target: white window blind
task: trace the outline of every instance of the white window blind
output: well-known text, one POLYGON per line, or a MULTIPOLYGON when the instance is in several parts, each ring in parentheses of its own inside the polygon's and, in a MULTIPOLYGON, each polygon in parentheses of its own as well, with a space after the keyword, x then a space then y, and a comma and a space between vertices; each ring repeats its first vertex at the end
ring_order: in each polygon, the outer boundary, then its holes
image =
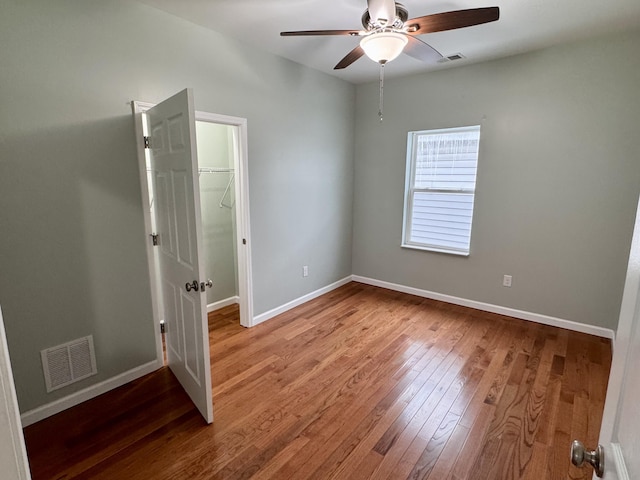
POLYGON ((480 133, 480 126, 473 126, 449 129, 409 132, 407 158, 407 169, 404 219, 403 246, 464 255, 469 255, 480 133))

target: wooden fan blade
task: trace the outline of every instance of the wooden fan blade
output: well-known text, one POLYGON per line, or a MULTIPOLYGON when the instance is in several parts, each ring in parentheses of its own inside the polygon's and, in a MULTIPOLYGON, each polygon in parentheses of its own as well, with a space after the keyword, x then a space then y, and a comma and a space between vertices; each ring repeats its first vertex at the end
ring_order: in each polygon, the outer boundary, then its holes
POLYGON ((368 0, 367 2, 370 19, 372 23, 384 25, 392 24, 396 16, 396 8, 394 0, 368 0))
POLYGON ((364 55, 364 50, 358 45, 343 58, 334 68, 334 70, 343 69, 347 67, 360 58, 364 55))
POLYGON ((320 36, 335 35, 342 35, 357 36, 361 35, 361 31, 357 30, 310 30, 308 31, 287 31, 279 33, 282 36, 315 36, 322 35, 320 36))
POLYGON ((407 36, 408 40, 408 43, 403 52, 414 58, 424 62, 434 64, 443 57, 438 51, 418 38, 411 36, 407 36))
POLYGON ((408 33, 414 35, 438 32, 456 29, 492 22, 499 19, 499 7, 486 7, 481 8, 452 11, 418 17, 404 22, 408 33))

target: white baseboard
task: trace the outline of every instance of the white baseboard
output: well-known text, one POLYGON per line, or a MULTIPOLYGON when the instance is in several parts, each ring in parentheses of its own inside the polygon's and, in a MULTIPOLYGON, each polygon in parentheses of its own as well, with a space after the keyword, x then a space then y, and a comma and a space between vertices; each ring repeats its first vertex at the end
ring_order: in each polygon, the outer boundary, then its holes
POLYGON ((438 293, 356 275, 351 276, 353 281, 431 299, 468 307, 480 310, 499 314, 539 323, 606 338, 614 340, 614 331, 610 329, 544 315, 486 303, 438 293))
POLYGON ((207 305, 207 311, 208 313, 233 304, 238 304, 240 300, 238 296, 233 296, 207 305))
POLYGON ((93 398, 150 373, 162 367, 162 363, 155 360, 135 368, 111 378, 81 390, 42 406, 26 412, 21 415, 22 426, 25 427, 93 398))
POLYGON ((293 300, 285 304, 263 313, 254 317, 252 327, 272 318, 293 308, 338 288, 352 281, 352 277, 348 276, 338 281, 317 290, 293 300))
MULTIPOLYGON (((549 316, 476 301, 360 276, 352 275, 293 300, 285 304, 254 317, 252 325, 256 325, 353 281, 431 299, 437 300, 521 319, 611 339, 615 338, 613 330, 549 316)), ((21 415, 22 426, 25 427, 100 395, 150 373, 162 367, 162 361, 155 360, 109 379, 27 412, 21 415)), ((239 297, 231 297, 208 305, 206 311, 212 311, 239 302, 239 297)))

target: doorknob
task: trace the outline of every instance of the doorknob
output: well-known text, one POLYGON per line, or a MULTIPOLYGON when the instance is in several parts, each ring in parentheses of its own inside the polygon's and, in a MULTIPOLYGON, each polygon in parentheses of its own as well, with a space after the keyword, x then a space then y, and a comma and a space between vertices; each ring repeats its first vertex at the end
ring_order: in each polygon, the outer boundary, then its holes
POLYGON ((578 467, 582 467, 585 461, 590 464, 591 464, 594 469, 597 476, 602 477, 604 473, 604 450, 602 445, 598 445, 596 449, 592 451, 586 450, 581 441, 574 440, 571 447, 571 460, 573 464, 578 467))
POLYGON ((209 279, 205 282, 201 282, 200 286, 202 291, 204 291, 206 286, 207 287, 212 288, 213 284, 212 280, 210 279, 209 279))
POLYGON ((192 290, 196 291, 196 293, 199 289, 199 286, 197 280, 195 280, 191 283, 187 283, 186 282, 185 287, 188 293, 189 292, 192 290))

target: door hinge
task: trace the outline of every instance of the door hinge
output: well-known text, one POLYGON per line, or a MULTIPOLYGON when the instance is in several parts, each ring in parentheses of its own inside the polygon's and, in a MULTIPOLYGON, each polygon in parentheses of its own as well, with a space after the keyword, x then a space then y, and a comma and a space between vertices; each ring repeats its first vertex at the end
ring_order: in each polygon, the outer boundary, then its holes
POLYGON ((149 235, 151 236, 153 246, 158 246, 159 244, 159 236, 157 233, 153 233, 149 235))
POLYGON ((150 137, 148 136, 143 136, 144 146, 145 149, 150 149, 150 137))
POLYGON ((247 241, 244 237, 242 240, 243 245, 246 245, 247 243, 247 241))
POLYGON ((160 325, 160 330, 163 335, 166 331, 165 327, 165 323, 163 322, 161 322, 160 325))

